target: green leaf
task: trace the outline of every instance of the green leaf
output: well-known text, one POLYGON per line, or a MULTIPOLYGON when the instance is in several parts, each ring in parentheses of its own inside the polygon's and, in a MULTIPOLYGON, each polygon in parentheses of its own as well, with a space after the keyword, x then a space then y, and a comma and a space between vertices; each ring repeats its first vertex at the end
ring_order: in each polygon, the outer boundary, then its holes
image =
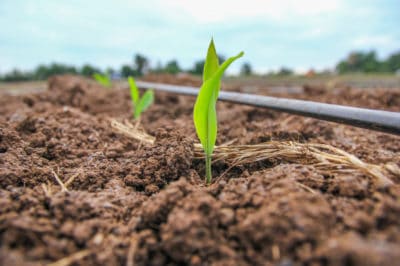
POLYGON ((154 92, 151 90, 147 90, 143 95, 139 102, 135 107, 135 115, 134 113, 135 119, 139 118, 142 112, 143 112, 153 103, 154 99, 154 92))
POLYGON ((99 83, 103 86, 106 87, 111 87, 112 84, 111 83, 110 78, 106 75, 102 75, 99 73, 95 73, 94 75, 93 73, 93 78, 99 83))
POLYGON ((212 38, 208 49, 208 50, 204 66, 203 73, 203 82, 207 81, 208 79, 212 77, 214 73, 218 70, 219 65, 218 58, 213 40, 212 38))
POLYGON ((134 107, 134 114, 133 114, 135 119, 138 119, 143 111, 144 111, 153 103, 154 99, 154 92, 151 90, 147 90, 140 99, 140 96, 139 91, 136 85, 134 78, 131 76, 128 77, 128 82, 130 86, 131 99, 134 107))
POLYGON ((196 132, 206 154, 212 155, 213 150, 215 145, 217 132, 217 122, 216 111, 215 107, 219 92, 220 81, 224 72, 229 66, 232 62, 239 58, 243 56, 243 51, 236 56, 232 57, 225 61, 209 79, 201 86, 194 108, 194 121, 196 132))
POLYGON ((128 77, 128 82, 130 86, 131 98, 134 105, 135 106, 136 106, 139 100, 139 91, 136 85, 133 77, 131 76, 128 77))

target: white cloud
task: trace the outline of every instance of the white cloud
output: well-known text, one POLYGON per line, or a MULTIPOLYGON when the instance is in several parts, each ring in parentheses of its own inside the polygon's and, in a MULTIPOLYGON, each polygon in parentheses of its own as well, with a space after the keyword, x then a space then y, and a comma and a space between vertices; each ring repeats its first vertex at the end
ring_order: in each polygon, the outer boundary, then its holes
POLYGON ((199 23, 214 23, 223 22, 229 20, 254 19, 254 18, 270 20, 294 20, 302 16, 320 16, 340 10, 343 6, 342 0, 321 1, 317 0, 305 0, 301 1, 291 0, 282 0, 278 1, 268 0, 221 0, 217 1, 213 0, 194 1, 180 0, 171 0, 169 1, 160 1, 161 6, 165 6, 167 11, 172 9, 176 15, 180 14, 192 17, 199 23), (180 13, 175 11, 180 9, 180 13))
POLYGON ((366 35, 362 36, 356 37, 352 43, 353 46, 363 47, 368 46, 376 46, 385 45, 385 46, 394 44, 396 42, 395 41, 391 36, 387 35, 375 35, 371 36, 366 35))
POLYGON ((351 47, 354 49, 377 49, 382 50, 382 49, 386 50, 390 50, 392 51, 399 48, 398 41, 393 36, 389 35, 360 35, 362 36, 355 37, 351 43, 351 47))

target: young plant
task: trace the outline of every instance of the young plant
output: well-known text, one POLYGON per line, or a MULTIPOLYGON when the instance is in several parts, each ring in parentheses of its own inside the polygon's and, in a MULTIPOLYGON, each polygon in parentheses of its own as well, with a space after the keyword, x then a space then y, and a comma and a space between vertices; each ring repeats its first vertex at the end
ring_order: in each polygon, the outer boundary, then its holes
POLYGON ((221 79, 225 71, 230 65, 233 62, 237 59, 243 56, 244 52, 241 52, 237 55, 228 59, 220 66, 218 58, 215 48, 214 43, 212 38, 209 46, 205 62, 203 73, 203 83, 201 87, 195 103, 193 115, 194 124, 196 129, 196 132, 205 153, 206 173, 206 178, 205 180, 208 185, 211 181, 212 176, 211 167, 211 161, 212 155, 216 141, 217 133, 217 126, 216 103, 220 88, 221 79))
POLYGON ((140 97, 139 91, 137 87, 133 78, 134 77, 128 76, 128 80, 130 87, 131 97, 134 109, 134 113, 133 114, 135 119, 139 119, 142 112, 143 112, 153 103, 154 99, 154 93, 152 90, 148 90, 144 93, 142 97, 140 97))
POLYGON ((107 75, 103 75, 99 73, 95 73, 94 75, 93 73, 93 78, 100 84, 105 87, 110 88, 112 84, 111 83, 110 77, 107 75))

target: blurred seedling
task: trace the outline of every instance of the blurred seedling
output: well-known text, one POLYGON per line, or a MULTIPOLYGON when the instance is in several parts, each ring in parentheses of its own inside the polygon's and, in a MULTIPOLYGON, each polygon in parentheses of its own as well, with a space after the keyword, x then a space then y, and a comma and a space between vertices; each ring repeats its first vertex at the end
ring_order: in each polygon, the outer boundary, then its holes
POLYGON ((134 78, 130 76, 129 78, 128 76, 128 82, 130 87, 130 91, 133 107, 133 115, 135 120, 140 121, 140 117, 142 113, 143 112, 148 108, 150 107, 154 100, 154 94, 153 90, 147 90, 140 98, 140 94, 135 82, 134 78))
POLYGON ((98 83, 107 88, 110 88, 112 84, 111 81, 110 77, 109 76, 105 74, 106 75, 103 75, 99 73, 95 73, 94 75, 93 73, 93 77, 98 83))
POLYGON ((203 72, 203 83, 201 87, 194 106, 193 117, 197 135, 203 148, 205 154, 206 176, 205 180, 208 185, 211 181, 212 176, 211 167, 211 160, 216 141, 217 133, 217 123, 216 104, 220 88, 221 79, 226 69, 237 59, 243 56, 244 52, 241 52, 237 55, 228 59, 221 65, 219 65, 219 60, 215 48, 213 40, 210 41, 203 72))

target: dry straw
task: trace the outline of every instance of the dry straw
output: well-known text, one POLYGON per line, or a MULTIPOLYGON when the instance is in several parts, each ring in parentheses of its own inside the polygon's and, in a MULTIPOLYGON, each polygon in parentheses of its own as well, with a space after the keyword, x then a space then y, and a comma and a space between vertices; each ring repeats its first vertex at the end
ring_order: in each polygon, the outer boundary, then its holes
MULTIPOLYGON (((379 187, 384 187, 393 184, 393 181, 388 178, 389 173, 400 177, 400 171, 396 164, 390 163, 382 165, 369 164, 362 161, 355 156, 335 147, 326 144, 300 143, 292 141, 269 141, 263 143, 248 145, 234 145, 228 144, 216 146, 213 155, 213 162, 223 161, 231 165, 229 169, 235 166, 242 165, 267 160, 274 160, 311 165, 322 171, 331 173, 355 171, 374 178, 379 187)), ((153 145, 155 141, 154 137, 139 129, 126 121, 122 123, 112 119, 111 124, 114 129, 127 136, 135 139, 144 144, 153 145)), ((195 159, 200 159, 204 158, 204 154, 200 144, 196 143, 194 146, 195 159)))

